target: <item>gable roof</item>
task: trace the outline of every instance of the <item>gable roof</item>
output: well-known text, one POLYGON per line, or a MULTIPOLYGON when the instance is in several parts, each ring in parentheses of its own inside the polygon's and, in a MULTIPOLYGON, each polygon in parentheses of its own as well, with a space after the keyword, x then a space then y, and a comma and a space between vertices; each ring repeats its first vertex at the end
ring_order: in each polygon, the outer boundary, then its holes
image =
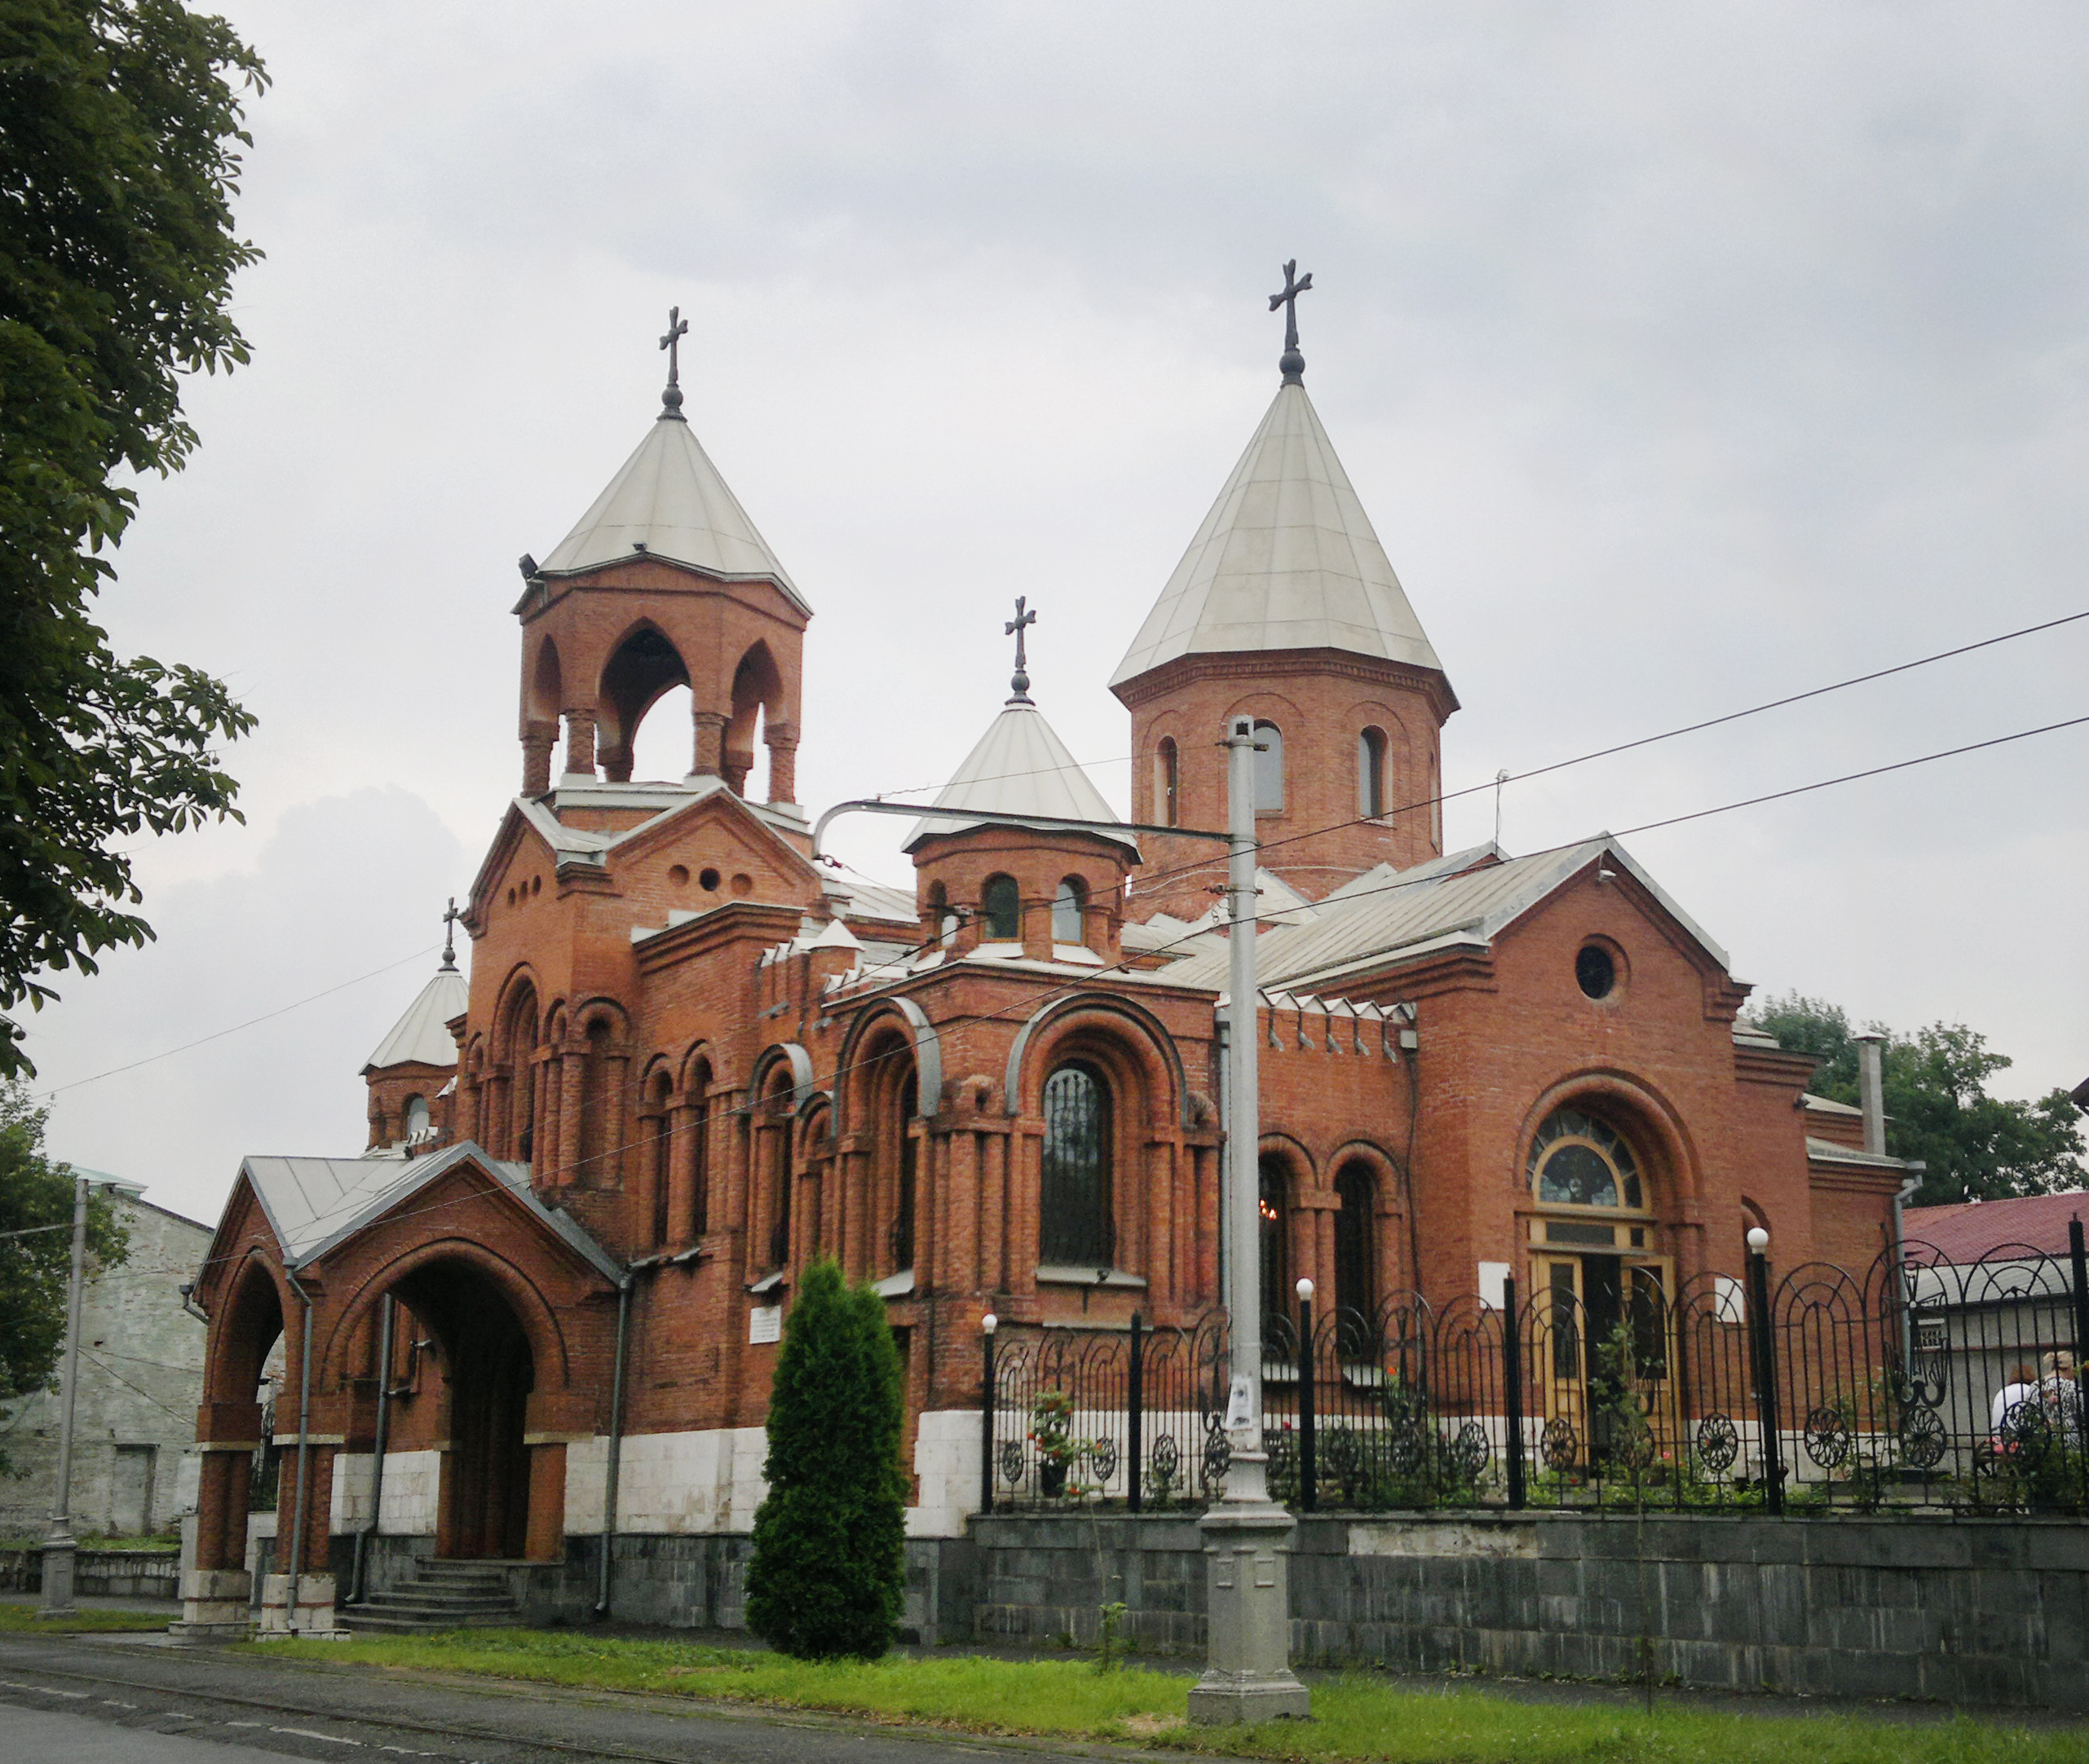
POLYGON ((545 1205, 530 1186, 528 1166, 496 1160, 468 1140, 413 1159, 253 1156, 243 1160, 241 1173, 257 1197, 289 1267, 297 1270, 314 1263, 402 1202, 462 1164, 469 1162, 492 1179, 517 1203, 612 1282, 622 1278, 623 1268, 568 1215, 545 1205))
POLYGON ((426 983, 404 1013, 364 1063, 364 1072, 410 1062, 452 1067, 457 1063, 457 1049, 446 1025, 468 1007, 469 986, 465 977, 453 965, 444 965, 426 983))
POLYGON ((1442 672, 1440 663, 1301 384, 1283 384, 1110 681, 1113 688, 1184 654, 1331 648, 1442 672))
POLYGON ((2077 1190, 2007 1199, 1908 1208, 1903 1215, 1903 1234, 1908 1241, 1930 1246, 1954 1263, 1970 1263, 2003 1247, 2023 1246, 2047 1255, 2064 1255, 2069 1252, 2069 1221, 2078 1215, 2089 1223, 2089 1191, 2077 1190))
MULTIPOLYGON (((1036 708, 1026 696, 1010 699, 937 797, 936 809, 968 808, 1018 815, 1028 814, 1121 825, 1119 818, 1036 708)), ((956 833, 982 823, 931 814, 914 823, 902 847, 909 852, 930 837, 956 833)), ((1131 833, 1097 836, 1111 837, 1137 855, 1138 848, 1131 833)))
POLYGON ((585 514, 539 567, 546 576, 576 573, 643 553, 665 558, 727 580, 766 580, 775 583, 801 611, 811 611, 683 418, 664 412, 585 514))
MULTIPOLYGON (((1439 858, 1404 871, 1370 871, 1314 903, 1313 918, 1302 924, 1276 926, 1260 933, 1257 946, 1258 981, 1264 987, 1295 988, 1331 982, 1361 968, 1415 957, 1460 943, 1484 949, 1502 931, 1599 858, 1609 858, 1632 877, 1723 970, 1729 958, 1614 839, 1605 834, 1579 845, 1497 862, 1498 848, 1490 845, 1439 858)), ((1173 982, 1221 989, 1227 984, 1228 953, 1223 946, 1202 950, 1165 971, 1173 982)))

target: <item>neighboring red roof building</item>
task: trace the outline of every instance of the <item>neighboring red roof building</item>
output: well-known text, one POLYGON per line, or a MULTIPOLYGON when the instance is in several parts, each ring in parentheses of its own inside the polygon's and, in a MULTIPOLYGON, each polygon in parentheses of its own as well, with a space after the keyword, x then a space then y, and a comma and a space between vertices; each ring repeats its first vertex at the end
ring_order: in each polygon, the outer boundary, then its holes
POLYGON ((2069 1248, 2069 1221, 2079 1215, 2089 1224, 2089 1189, 2007 1199, 1908 1209, 1904 1216, 1904 1233, 1909 1242, 1929 1246, 1953 1262, 1972 1262, 2007 1246, 2025 1246, 2047 1255, 2065 1255, 2069 1248))

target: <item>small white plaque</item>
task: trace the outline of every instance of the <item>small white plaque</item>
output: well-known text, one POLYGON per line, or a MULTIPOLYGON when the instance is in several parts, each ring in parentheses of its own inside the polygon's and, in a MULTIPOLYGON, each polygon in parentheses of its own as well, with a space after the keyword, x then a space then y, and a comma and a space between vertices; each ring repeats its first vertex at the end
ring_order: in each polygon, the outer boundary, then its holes
POLYGON ((783 1307, 780 1304, 753 1307, 750 1312, 749 1344, 775 1343, 780 1340, 783 1321, 783 1307))
POLYGON ((1510 1263, 1497 1261, 1482 1261, 1477 1263, 1477 1281, 1478 1294, 1482 1302, 1486 1308, 1498 1311, 1506 1308, 1506 1284, 1512 1271, 1510 1263))

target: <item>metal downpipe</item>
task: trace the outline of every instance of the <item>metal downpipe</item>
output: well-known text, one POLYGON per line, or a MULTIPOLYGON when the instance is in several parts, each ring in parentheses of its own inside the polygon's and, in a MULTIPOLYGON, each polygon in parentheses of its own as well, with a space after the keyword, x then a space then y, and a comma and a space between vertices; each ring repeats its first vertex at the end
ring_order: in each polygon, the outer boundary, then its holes
POLYGON ((629 1299, 634 1276, 627 1271, 620 1281, 605 1491, 605 1519, 598 1580, 598 1599, 593 1613, 598 1620, 606 1617, 609 1610, 612 1556, 616 1527, 629 1299))
POLYGON ((360 1604, 366 1601, 367 1547, 379 1528, 385 1462, 387 1449, 396 1301, 388 1292, 382 1301, 381 1339, 378 1352, 378 1396, 373 1452, 370 1518, 366 1526, 357 1532, 351 1603, 360 1604))
POLYGON ((296 1486, 296 1530, 291 1541, 286 1606, 286 1629, 293 1638, 298 1634, 298 1600, 303 1570, 304 1537, 309 1528, 307 1506, 309 1496, 309 1415, 312 1334, 312 1302, 286 1263, 282 1272, 303 1307, 296 1486))

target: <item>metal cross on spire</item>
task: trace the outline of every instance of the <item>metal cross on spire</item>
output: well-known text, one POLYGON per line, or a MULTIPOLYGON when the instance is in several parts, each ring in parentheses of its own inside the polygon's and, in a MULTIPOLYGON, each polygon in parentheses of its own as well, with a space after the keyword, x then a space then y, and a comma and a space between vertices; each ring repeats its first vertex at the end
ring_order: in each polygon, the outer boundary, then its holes
POLYGON ((681 414, 682 395, 678 385, 678 342, 689 330, 688 322, 681 319, 678 305, 670 309, 668 333, 660 337, 659 346, 669 353, 669 379, 662 395, 662 419, 685 420, 681 414))
POLYGON ((1270 297, 1270 311, 1274 313, 1281 306, 1286 309, 1286 334, 1284 351, 1279 362, 1284 384, 1302 385, 1305 361, 1300 350, 1296 313, 1296 298, 1311 289, 1314 281, 1310 271, 1301 279, 1296 278, 1296 260, 1293 259, 1283 265, 1285 283, 1283 290, 1270 297))
POLYGON ((466 915, 457 906, 456 899, 453 897, 448 899, 447 910, 443 916, 445 923, 445 943, 444 947, 442 968, 444 971, 455 971, 454 924, 466 915))
POLYGON ((1013 695, 1009 702, 1027 703, 1030 680, 1026 670, 1025 634, 1027 628, 1037 621, 1038 615, 1033 611, 1026 611, 1027 597, 1018 596, 1015 601, 1016 617, 1005 624, 1005 634, 1013 634, 1016 639, 1015 670, 1011 679, 1013 695))

